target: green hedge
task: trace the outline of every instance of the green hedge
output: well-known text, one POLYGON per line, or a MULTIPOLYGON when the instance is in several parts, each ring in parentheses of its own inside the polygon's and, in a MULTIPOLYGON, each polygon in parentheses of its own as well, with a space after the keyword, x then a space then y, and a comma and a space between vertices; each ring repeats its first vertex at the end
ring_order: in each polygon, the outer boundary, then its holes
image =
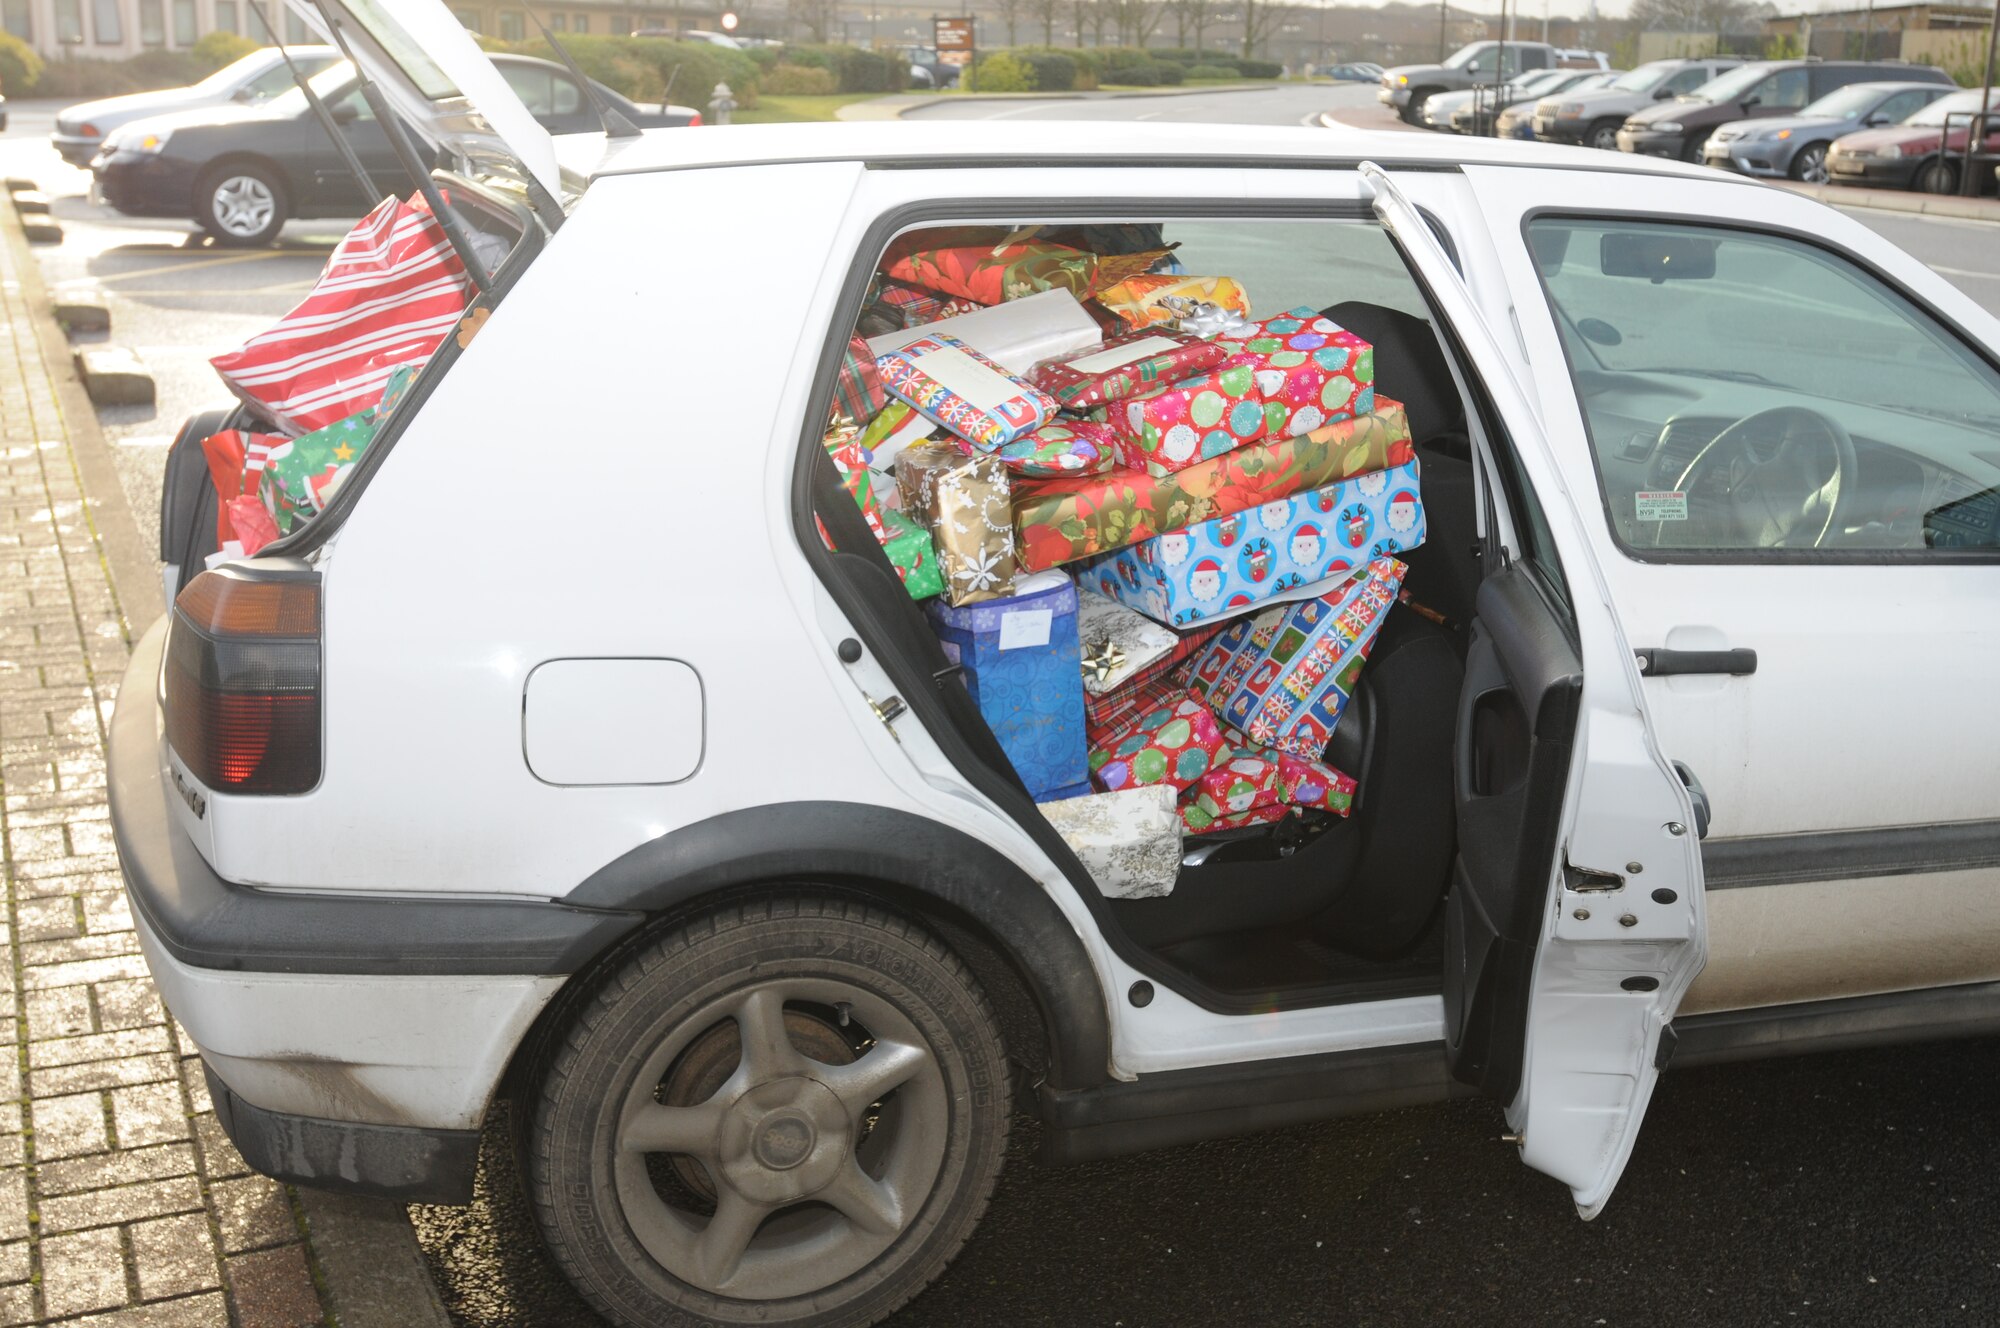
POLYGON ((1186 67, 1185 73, 1188 78, 1199 80, 1225 80, 1234 79, 1240 76, 1236 67, 1231 65, 1193 64, 1186 67))
POLYGON ((908 65, 897 54, 836 45, 802 45, 783 48, 785 63, 828 70, 836 80, 836 91, 843 93, 892 92, 901 90, 907 85, 908 65))
POLYGON ((1283 72, 1282 63, 1252 59, 1236 59, 1234 64, 1238 74, 1246 78, 1279 78, 1283 72))
MULTIPOLYGON (((717 83, 727 83, 740 106, 754 106, 760 70, 757 62, 745 53, 700 42, 681 42, 665 39, 565 34, 562 45, 589 76, 633 100, 649 106, 660 102, 671 79, 670 100, 676 104, 705 108, 717 83)), ((483 37, 480 44, 487 50, 559 60, 552 48, 540 38, 513 43, 483 37)))
POLYGON ((1036 70, 1029 61, 1003 49, 979 58, 973 72, 974 89, 979 92, 1024 92, 1040 90, 1036 84, 1036 70))
POLYGON ((23 41, 9 33, 0 32, 0 93, 22 96, 35 89, 43 69, 43 62, 37 53, 23 41))
POLYGON ((837 92, 837 81, 833 72, 829 69, 790 64, 778 64, 760 74, 759 93, 774 95, 827 95, 837 92))
POLYGON ((1068 54, 1058 51, 1018 52, 1014 53, 1029 65, 1032 71, 1035 89, 1042 91, 1071 91, 1077 87, 1077 62, 1068 54))

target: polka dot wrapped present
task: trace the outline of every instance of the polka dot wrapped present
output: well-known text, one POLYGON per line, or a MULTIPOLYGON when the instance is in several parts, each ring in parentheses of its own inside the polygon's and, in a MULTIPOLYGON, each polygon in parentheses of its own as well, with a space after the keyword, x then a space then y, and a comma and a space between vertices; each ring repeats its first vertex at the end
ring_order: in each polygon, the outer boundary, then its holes
POLYGON ((1218 368, 1108 405, 1104 416, 1115 432, 1121 465, 1165 476, 1269 437, 1283 440, 1374 411, 1373 350, 1369 343, 1305 306, 1256 323, 1253 336, 1216 342, 1230 352, 1218 368))
POLYGON ((1227 747, 1213 713, 1193 695, 1183 691, 1166 697, 1160 705, 1141 714, 1122 731, 1092 731, 1088 759, 1092 783, 1105 792, 1165 783, 1181 791, 1195 783, 1226 755, 1227 747))

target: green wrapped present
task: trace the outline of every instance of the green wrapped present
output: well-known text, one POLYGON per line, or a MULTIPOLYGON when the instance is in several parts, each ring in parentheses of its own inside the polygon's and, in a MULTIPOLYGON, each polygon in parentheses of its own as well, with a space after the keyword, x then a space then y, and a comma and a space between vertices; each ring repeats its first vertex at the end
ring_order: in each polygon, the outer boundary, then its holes
POLYGON ((890 536, 882 544, 911 598, 919 600, 941 593, 944 587, 933 539, 919 524, 894 509, 883 509, 881 516, 890 536))
POLYGON ((268 454, 260 480, 259 495, 281 533, 289 533, 296 522, 319 514, 354 461, 358 460, 376 435, 376 412, 368 410, 273 448, 268 454))

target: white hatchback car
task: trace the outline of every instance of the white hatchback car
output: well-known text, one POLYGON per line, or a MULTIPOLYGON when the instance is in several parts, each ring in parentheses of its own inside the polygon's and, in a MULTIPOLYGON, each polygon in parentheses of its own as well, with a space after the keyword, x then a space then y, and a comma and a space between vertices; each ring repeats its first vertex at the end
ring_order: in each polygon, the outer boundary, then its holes
POLYGON ((550 140, 440 6, 337 4, 362 59, 461 167, 445 176, 468 223, 511 233, 513 252, 321 516, 255 559, 192 576, 134 655, 111 729, 114 824, 142 944, 166 1001, 202 1051, 221 1120, 251 1165, 282 1179, 438 1202, 470 1196, 479 1130, 496 1098, 512 1099, 532 1203, 556 1260, 597 1308, 622 1323, 872 1323, 918 1293, 971 1233, 994 1183, 1014 1107, 1040 1115, 1049 1157, 1070 1161, 1478 1091, 1500 1102, 1523 1160, 1566 1184, 1586 1218, 1606 1203, 1666 1064, 1992 1030, 2000 1013, 2000 498, 2000 324, 1922 265, 1842 214, 1792 194, 1678 165, 1559 149, 1230 126, 798 126, 550 140), (1375 342, 1378 385, 1408 405, 1431 530, 1407 585, 1434 613, 1394 610, 1333 748, 1361 785, 1352 817, 1312 841, 1198 841, 1166 899, 1107 900, 1030 799, 828 464, 821 437, 842 353, 886 244, 921 226, 1087 222, 1157 224, 1193 271, 1230 272, 1268 309, 1309 302, 1375 342))

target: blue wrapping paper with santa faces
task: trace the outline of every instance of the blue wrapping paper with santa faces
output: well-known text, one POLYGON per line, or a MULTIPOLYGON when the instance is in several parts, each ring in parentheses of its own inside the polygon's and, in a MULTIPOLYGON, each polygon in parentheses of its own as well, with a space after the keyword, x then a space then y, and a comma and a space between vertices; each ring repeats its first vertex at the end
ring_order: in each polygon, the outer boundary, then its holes
POLYGON ((1413 549, 1424 540, 1426 526, 1417 464, 1414 460, 1396 467, 1359 476, 1165 534, 1118 550, 1084 567, 1079 582, 1160 622, 1179 627, 1239 614, 1282 595, 1330 578, 1344 577, 1376 558, 1413 549))
POLYGON ((961 607, 933 599, 926 608, 947 659, 961 667, 965 687, 1035 800, 1077 795, 1079 785, 1087 791, 1089 771, 1075 585, 1064 571, 1052 570, 1019 580, 1011 595, 961 607))

